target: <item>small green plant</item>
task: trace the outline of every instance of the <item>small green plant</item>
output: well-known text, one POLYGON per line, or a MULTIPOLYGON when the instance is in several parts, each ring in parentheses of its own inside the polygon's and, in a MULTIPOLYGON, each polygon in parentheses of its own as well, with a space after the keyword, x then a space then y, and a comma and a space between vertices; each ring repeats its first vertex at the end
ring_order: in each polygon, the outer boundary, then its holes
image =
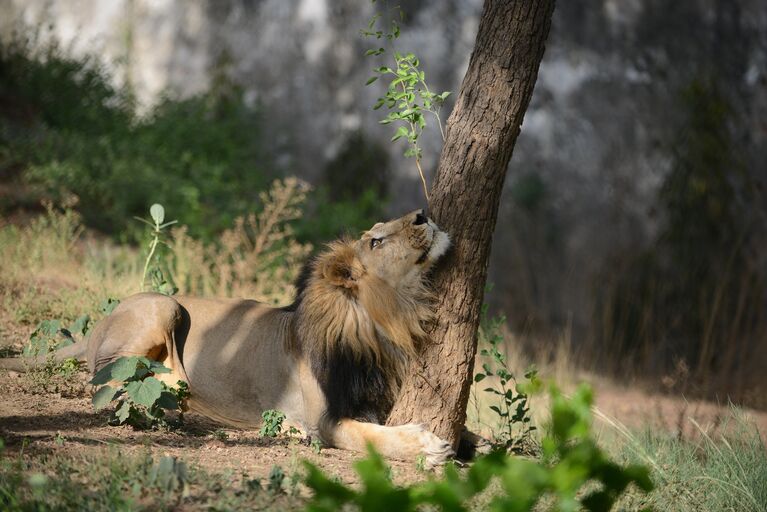
POLYGON ((361 511, 386 510, 411 511, 422 510, 427 505, 445 511, 465 511, 471 509, 471 499, 486 490, 495 479, 500 485, 500 491, 494 491, 487 509, 498 511, 525 512, 532 510, 545 498, 548 509, 563 511, 608 511, 631 484, 646 492, 654 489, 646 467, 636 465, 622 466, 610 461, 591 438, 591 407, 593 399, 590 388, 582 385, 570 399, 552 387, 550 392, 552 400, 550 433, 543 441, 543 459, 539 461, 510 456, 503 449, 479 458, 463 474, 452 464, 445 465, 444 476, 404 487, 394 486, 382 457, 369 445, 367 458, 354 463, 362 484, 361 490, 356 490, 329 478, 310 462, 305 462, 307 470, 306 483, 315 493, 306 509, 314 512, 335 511, 354 504, 361 511))
POLYGON ((227 441, 229 437, 228 433, 224 430, 219 428, 219 429, 214 430, 211 434, 213 438, 217 440, 222 442, 227 441))
POLYGON ((137 428, 147 428, 157 426, 167 426, 165 419, 165 411, 180 409, 179 401, 189 395, 187 389, 180 381, 178 389, 171 387, 157 379, 154 375, 171 371, 160 363, 144 357, 122 357, 100 369, 89 383, 100 387, 93 397, 92 401, 95 408, 100 410, 114 401, 119 401, 113 417, 113 422, 117 424, 128 424, 137 428), (119 383, 116 388, 106 384, 113 381, 119 383))
POLYGON ((161 204, 155 203, 150 208, 151 221, 138 217, 134 217, 151 228, 151 238, 143 269, 140 289, 145 292, 147 288, 147 276, 149 276, 151 284, 148 288, 153 291, 167 295, 171 295, 179 290, 168 280, 161 266, 161 259, 156 254, 159 244, 167 245, 165 230, 170 226, 177 223, 177 220, 165 222, 165 212, 164 208, 161 204))
POLYGON ((23 354, 26 356, 34 356, 51 352, 57 349, 71 345, 82 339, 89 330, 91 320, 89 315, 83 315, 78 318, 67 328, 63 327, 63 321, 59 319, 42 320, 30 336, 29 343, 24 347, 23 354))
POLYGON ((74 378, 79 371, 80 363, 75 359, 70 358, 57 363, 54 358, 54 351, 73 344, 82 339, 88 331, 90 320, 89 315, 83 315, 68 327, 64 329, 62 320, 54 319, 41 321, 30 336, 29 343, 23 348, 23 355, 29 357, 46 355, 45 363, 40 365, 34 365, 28 369, 26 377, 30 383, 30 389, 38 389, 46 392, 52 389, 69 394, 78 394, 83 391, 83 387, 74 378))
POLYGON ((319 438, 315 437, 311 439, 310 443, 310 447, 314 453, 318 455, 320 454, 323 447, 323 443, 322 442, 319 438))
MULTIPOLYGON (((400 24, 395 18, 391 20, 390 28, 386 30, 376 27, 382 14, 376 13, 369 22, 367 28, 360 31, 363 36, 385 41, 392 47, 393 67, 384 65, 374 68, 375 74, 366 81, 367 86, 382 78, 391 79, 384 95, 379 97, 373 108, 376 110, 385 105, 391 112, 379 123, 386 124, 398 123, 392 142, 404 138, 409 143, 404 156, 414 157, 422 184, 425 197, 429 201, 427 186, 421 163, 422 151, 418 140, 427 125, 426 118, 429 113, 435 117, 443 140, 445 136, 440 117, 440 110, 450 93, 449 91, 438 93, 431 91, 426 81, 425 73, 420 67, 420 61, 413 52, 402 53, 393 49, 394 41, 400 37, 400 24)), ((380 46, 366 51, 365 55, 377 57, 383 55, 387 52, 386 48, 380 46)), ((399 10, 400 20, 404 14, 399 10)))
POLYGON ((286 415, 280 411, 274 410, 265 410, 262 414, 262 424, 259 430, 259 435, 263 437, 277 437, 282 431, 282 425, 286 415))
MULTIPOLYGON (((489 406, 499 418, 500 431, 496 437, 498 444, 510 451, 520 451, 531 444, 536 427, 532 424, 530 412, 530 394, 540 389, 542 384, 533 366, 524 373, 525 382, 519 382, 509 368, 506 355, 502 352, 504 340, 500 329, 505 323, 505 316, 482 322, 479 333, 480 355, 484 360, 481 369, 475 375, 474 380, 477 384, 493 376, 497 380, 482 391, 491 395, 495 403, 489 406)), ((487 318, 485 308, 483 308, 483 318, 487 318)))

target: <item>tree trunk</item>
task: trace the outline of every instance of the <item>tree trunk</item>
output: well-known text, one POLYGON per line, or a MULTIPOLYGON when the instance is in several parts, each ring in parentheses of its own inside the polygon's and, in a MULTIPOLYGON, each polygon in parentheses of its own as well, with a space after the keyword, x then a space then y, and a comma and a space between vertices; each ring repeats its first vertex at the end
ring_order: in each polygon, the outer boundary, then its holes
POLYGON ((507 167, 532 93, 550 25, 555 0, 485 0, 475 46, 453 111, 447 123, 447 135, 431 193, 430 216, 451 236, 454 246, 439 267, 434 277, 437 296, 436 323, 430 333, 432 341, 413 364, 387 423, 394 425, 414 422, 428 424, 431 431, 456 446, 465 420, 477 341, 477 335, 492 239, 507 167))

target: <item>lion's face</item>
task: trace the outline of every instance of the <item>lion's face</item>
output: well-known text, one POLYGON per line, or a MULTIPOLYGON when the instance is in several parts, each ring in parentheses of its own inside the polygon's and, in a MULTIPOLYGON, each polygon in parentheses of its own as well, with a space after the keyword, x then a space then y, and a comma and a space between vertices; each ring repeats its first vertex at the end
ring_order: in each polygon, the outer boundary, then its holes
POLYGON ((430 268, 432 264, 446 252, 450 245, 449 236, 439 229, 433 221, 424 215, 423 210, 416 210, 400 218, 384 223, 377 223, 354 244, 356 254, 366 271, 380 278, 393 288, 398 289, 412 282, 420 281, 421 275, 430 268))

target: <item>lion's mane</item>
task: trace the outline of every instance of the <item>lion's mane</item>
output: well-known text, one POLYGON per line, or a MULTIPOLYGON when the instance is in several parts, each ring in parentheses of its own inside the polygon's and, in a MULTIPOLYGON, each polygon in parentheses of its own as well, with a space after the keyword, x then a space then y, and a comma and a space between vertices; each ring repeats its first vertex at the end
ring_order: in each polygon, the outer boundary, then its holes
POLYGON ((420 342, 427 337, 423 327, 432 317, 431 308, 432 296, 422 281, 403 289, 395 289, 374 274, 367 273, 357 257, 351 240, 341 240, 328 245, 325 251, 306 264, 297 282, 297 299, 288 309, 296 312, 290 349, 305 356, 327 400, 326 420, 333 421, 345 417, 380 423, 386 420, 399 389, 408 360, 416 353, 420 342))

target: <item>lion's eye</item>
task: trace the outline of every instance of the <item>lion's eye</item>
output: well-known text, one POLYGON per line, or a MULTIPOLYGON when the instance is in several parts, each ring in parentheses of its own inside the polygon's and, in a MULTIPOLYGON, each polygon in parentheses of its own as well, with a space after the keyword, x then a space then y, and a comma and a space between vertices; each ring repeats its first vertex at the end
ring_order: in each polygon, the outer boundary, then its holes
POLYGON ((383 243, 383 238, 372 238, 370 244, 372 250, 383 243))

